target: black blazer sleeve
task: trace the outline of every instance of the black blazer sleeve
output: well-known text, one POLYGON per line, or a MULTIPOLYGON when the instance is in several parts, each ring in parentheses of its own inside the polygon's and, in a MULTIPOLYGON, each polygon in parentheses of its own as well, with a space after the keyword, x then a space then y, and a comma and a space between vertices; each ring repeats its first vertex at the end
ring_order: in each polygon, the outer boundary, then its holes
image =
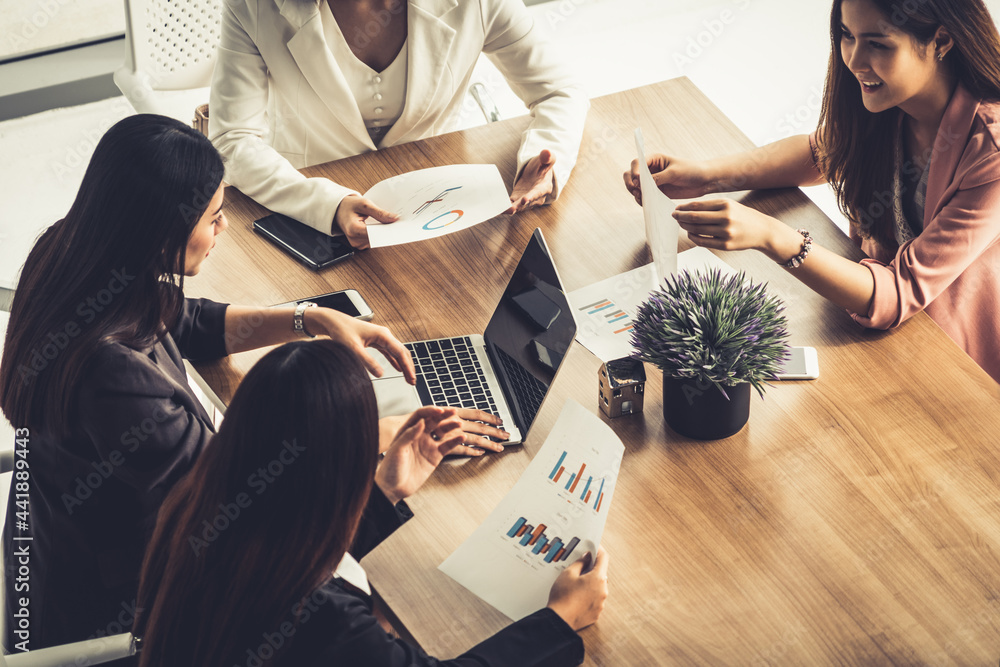
POLYGON ((378 486, 373 484, 373 488, 353 542, 349 552, 358 562, 407 520, 413 516, 405 502, 401 501, 393 506, 380 490, 378 486))
POLYGON ((215 359, 226 356, 225 321, 225 314, 228 304, 217 303, 206 299, 192 299, 184 298, 181 314, 170 333, 183 357, 195 361, 215 359))
POLYGON ((314 667, 475 667, 573 667, 583 662, 584 648, 581 638, 551 609, 544 608, 512 624, 456 658, 443 660, 429 656, 420 649, 387 634, 372 614, 368 598, 341 586, 338 580, 334 580, 315 592, 312 598, 324 600, 316 609, 315 616, 303 618, 289 656, 280 664, 314 667))
MULTIPOLYGON (((316 603, 299 621, 300 625, 290 652, 280 664, 316 667, 539 667, 579 666, 584 656, 584 645, 576 632, 551 609, 544 608, 514 623, 454 659, 440 660, 429 656, 421 650, 386 633, 372 613, 371 599, 352 587, 348 588, 337 578, 316 590, 311 598, 316 603)), ((412 515, 403 502, 393 507, 376 486, 371 495, 350 554, 359 560, 412 515)))

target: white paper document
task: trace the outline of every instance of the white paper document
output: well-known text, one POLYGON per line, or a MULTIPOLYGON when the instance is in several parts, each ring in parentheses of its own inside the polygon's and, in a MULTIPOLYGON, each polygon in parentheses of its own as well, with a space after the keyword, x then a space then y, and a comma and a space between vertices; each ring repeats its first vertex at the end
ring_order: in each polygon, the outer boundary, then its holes
POLYGON ((409 243, 442 236, 468 228, 498 215, 510 207, 510 199, 497 167, 491 164, 441 166, 405 173, 379 182, 363 195, 381 208, 399 215, 401 219, 388 225, 369 219, 368 224, 369 241, 372 248, 409 243))
MULTIPOLYGON (((576 290, 568 294, 577 324, 576 339, 602 361, 607 361, 630 356, 634 351, 631 345, 631 332, 638 307, 647 299, 650 292, 660 285, 653 263, 576 290)), ((706 248, 696 247, 678 254, 676 258, 678 270, 705 270, 717 268, 725 275, 736 275, 736 271, 706 248)))
POLYGON ((677 246, 680 230, 678 222, 671 216, 677 205, 657 187, 646 162, 643 137, 640 127, 635 129, 636 148, 638 153, 642 205, 645 222, 646 236, 659 280, 677 272, 677 246))
POLYGON ((575 401, 568 400, 552 431, 519 480, 479 528, 440 565, 438 569, 515 621, 546 606, 551 585, 565 568, 588 552, 595 554, 603 533, 624 451, 621 441, 606 424, 575 401))

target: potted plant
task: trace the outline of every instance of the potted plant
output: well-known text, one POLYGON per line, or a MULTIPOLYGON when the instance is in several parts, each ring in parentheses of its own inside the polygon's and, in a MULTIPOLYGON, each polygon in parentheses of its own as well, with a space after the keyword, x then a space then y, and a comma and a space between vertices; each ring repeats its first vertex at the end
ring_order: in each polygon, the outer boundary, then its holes
POLYGON ((743 273, 725 278, 717 268, 706 273, 685 271, 670 277, 639 308, 632 332, 632 345, 637 350, 634 356, 659 368, 663 374, 663 408, 665 420, 679 434, 698 439, 718 439, 730 436, 741 430, 749 418, 750 388, 754 388, 763 396, 764 384, 776 377, 789 353, 783 302, 766 292, 764 283, 754 285, 743 273))

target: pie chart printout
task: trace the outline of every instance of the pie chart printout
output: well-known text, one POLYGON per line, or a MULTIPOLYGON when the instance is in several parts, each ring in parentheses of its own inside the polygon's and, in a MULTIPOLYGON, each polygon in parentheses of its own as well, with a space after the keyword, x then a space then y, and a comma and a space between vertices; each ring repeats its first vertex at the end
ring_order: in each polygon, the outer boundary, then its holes
POLYGON ((378 206, 400 216, 397 222, 385 224, 370 219, 368 223, 369 241, 372 248, 417 242, 461 231, 499 215, 510 206, 509 196, 496 166, 491 164, 449 165, 405 173, 380 182, 363 195, 378 206))

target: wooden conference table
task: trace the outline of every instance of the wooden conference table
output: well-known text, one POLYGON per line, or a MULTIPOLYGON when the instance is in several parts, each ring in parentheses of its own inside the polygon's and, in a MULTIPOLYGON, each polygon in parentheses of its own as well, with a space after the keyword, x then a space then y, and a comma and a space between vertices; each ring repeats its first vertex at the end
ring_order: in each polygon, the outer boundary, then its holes
MULTIPOLYGON (((695 442, 676 435, 663 424, 659 372, 649 367, 645 413, 608 421, 627 447, 603 542, 612 556, 608 605, 598 624, 583 631, 588 664, 612 666, 666 664, 997 664, 1000 646, 1000 388, 923 313, 893 332, 866 331, 757 252, 719 253, 727 263, 765 281, 787 304, 792 343, 817 347, 822 374, 817 381, 778 383, 752 402, 749 426, 725 441, 695 442)), ((491 221, 450 236, 413 245, 368 250, 317 275, 299 266, 250 230, 250 222, 265 210, 231 189, 226 195, 230 227, 200 275, 188 282, 188 294, 247 304, 272 304, 343 288, 357 288, 374 308, 376 320, 405 341, 482 331, 533 228, 541 226, 569 291, 649 262, 641 211, 622 186, 621 174, 634 156, 633 127, 642 126, 647 149, 702 159, 750 147, 751 143, 685 78, 595 99, 574 176, 553 206, 491 221)), ((417 515, 363 561, 373 585, 404 627, 430 654, 450 658, 503 627, 510 621, 436 569, 505 495, 541 444, 569 397, 596 412, 598 359, 576 343, 525 445, 482 458, 447 462, 409 503, 417 515)), ((516 146, 528 119, 518 118, 306 169, 363 191, 382 178, 419 168, 452 163, 496 163, 510 187, 516 146)), ((850 257, 860 257, 844 235, 798 189, 733 196, 813 234, 818 243, 850 257)), ((249 353, 199 368, 225 401, 259 353, 249 353)))

